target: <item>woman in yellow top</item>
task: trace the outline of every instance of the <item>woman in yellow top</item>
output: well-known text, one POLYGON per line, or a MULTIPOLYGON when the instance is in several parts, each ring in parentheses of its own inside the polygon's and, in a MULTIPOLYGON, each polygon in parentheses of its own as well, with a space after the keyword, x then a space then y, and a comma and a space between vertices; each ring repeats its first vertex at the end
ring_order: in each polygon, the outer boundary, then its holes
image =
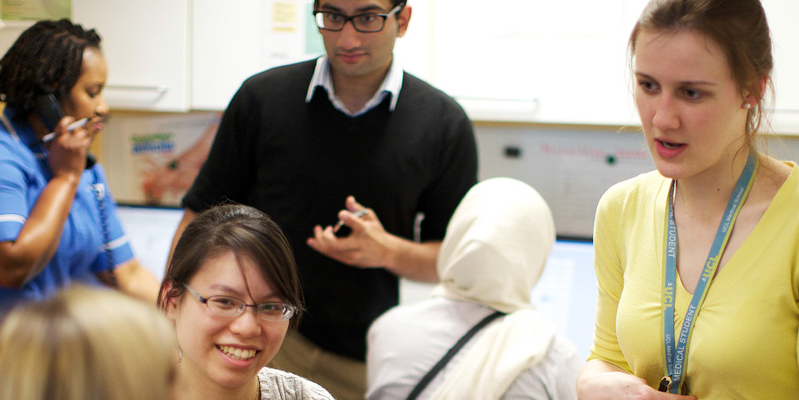
POLYGON ((781 162, 756 151, 754 140, 763 119, 765 92, 771 85, 772 59, 769 29, 759 0, 652 0, 634 27, 629 44, 635 87, 634 95, 645 137, 657 170, 615 185, 603 197, 598 208, 594 234, 599 292, 595 341, 577 384, 579 399, 799 399, 799 368, 797 364, 799 317, 799 170, 795 163, 781 162))

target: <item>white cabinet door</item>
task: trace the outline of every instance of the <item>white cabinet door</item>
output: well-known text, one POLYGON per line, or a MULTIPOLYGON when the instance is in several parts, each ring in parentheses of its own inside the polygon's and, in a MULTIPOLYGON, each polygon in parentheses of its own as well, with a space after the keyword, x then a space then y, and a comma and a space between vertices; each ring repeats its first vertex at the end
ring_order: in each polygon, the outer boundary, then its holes
POLYGON ((107 85, 104 95, 111 108, 136 110, 167 111, 187 111, 189 107, 189 82, 190 78, 189 57, 189 0, 72 0, 73 21, 81 24, 86 28, 95 28, 102 38, 101 45, 107 61, 109 70, 107 85))
POLYGON ((626 0, 597 1, 593 0, 532 1, 528 0, 503 0, 490 8, 478 0, 435 0, 431 82, 460 101, 470 116, 475 120, 581 124, 603 124, 620 125, 635 124, 637 119, 631 103, 626 80, 626 40, 631 26, 629 14, 636 14, 639 10, 631 10, 626 0))
POLYGON ((315 58, 322 54, 324 50, 321 39, 312 18, 313 0, 192 0, 192 58, 191 103, 194 110, 224 110, 244 80, 254 74, 273 67, 315 58))
POLYGON ((264 69, 260 59, 263 40, 264 10, 266 2, 262 0, 242 0, 230 1, 208 0, 193 0, 192 31, 192 80, 191 101, 193 109, 208 110, 224 110, 234 94, 246 78, 264 69))
POLYGON ((777 133, 799 135, 799 23, 799 1, 793 0, 761 0, 772 32, 773 52, 775 65, 774 70, 775 101, 772 125, 777 133))

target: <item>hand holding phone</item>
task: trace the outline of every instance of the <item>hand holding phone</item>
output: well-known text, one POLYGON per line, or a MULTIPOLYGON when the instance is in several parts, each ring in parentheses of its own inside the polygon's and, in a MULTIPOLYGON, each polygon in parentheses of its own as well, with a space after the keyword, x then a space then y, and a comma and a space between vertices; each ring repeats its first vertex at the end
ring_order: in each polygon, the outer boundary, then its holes
MULTIPOLYGON (((58 101, 53 94, 39 95, 35 100, 35 108, 37 114, 49 132, 41 139, 43 143, 47 143, 53 140, 55 136, 54 130, 58 124, 64 117, 62 109, 58 101)), ((70 132, 85 125, 89 121, 88 117, 74 122, 66 127, 66 131, 70 132)), ((90 169, 96 163, 96 159, 92 154, 87 151, 85 169, 90 169)))
POLYGON ((37 114, 49 132, 53 132, 61 119, 64 117, 62 108, 53 94, 39 95, 35 100, 35 107, 37 114))

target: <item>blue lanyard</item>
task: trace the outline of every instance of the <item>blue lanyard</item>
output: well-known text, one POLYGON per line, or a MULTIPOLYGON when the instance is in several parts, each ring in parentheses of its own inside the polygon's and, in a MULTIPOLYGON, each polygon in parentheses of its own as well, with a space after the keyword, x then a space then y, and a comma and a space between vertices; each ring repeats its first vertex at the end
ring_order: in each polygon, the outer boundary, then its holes
POLYGON ((675 344, 674 310, 677 267, 677 231, 674 219, 673 202, 676 180, 672 181, 668 196, 668 204, 664 280, 662 291, 661 313, 664 330, 664 357, 666 361, 666 375, 661 382, 659 390, 677 394, 682 383, 685 364, 687 359, 687 351, 694 323, 708 291, 709 285, 713 278, 738 214, 752 186, 757 166, 756 152, 751 151, 748 160, 731 196, 714 240, 708 257, 686 313, 677 340, 675 344))

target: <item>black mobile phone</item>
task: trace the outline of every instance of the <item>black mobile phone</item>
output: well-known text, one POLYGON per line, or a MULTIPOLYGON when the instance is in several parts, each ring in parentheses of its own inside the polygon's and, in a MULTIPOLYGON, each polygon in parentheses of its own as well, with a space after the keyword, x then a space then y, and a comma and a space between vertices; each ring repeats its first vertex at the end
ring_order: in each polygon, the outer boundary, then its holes
MULTIPOLYGON (((35 100, 35 108, 37 114, 49 132, 53 132, 55 128, 62 118, 64 117, 62 109, 58 101, 53 94, 39 95, 35 100)), ((87 156, 85 169, 90 169, 96 163, 96 159, 94 155, 88 152, 87 151, 87 156)))
POLYGON ((53 94, 39 95, 35 100, 35 106, 37 114, 48 130, 48 132, 53 132, 58 123, 64 116, 60 105, 53 94))

